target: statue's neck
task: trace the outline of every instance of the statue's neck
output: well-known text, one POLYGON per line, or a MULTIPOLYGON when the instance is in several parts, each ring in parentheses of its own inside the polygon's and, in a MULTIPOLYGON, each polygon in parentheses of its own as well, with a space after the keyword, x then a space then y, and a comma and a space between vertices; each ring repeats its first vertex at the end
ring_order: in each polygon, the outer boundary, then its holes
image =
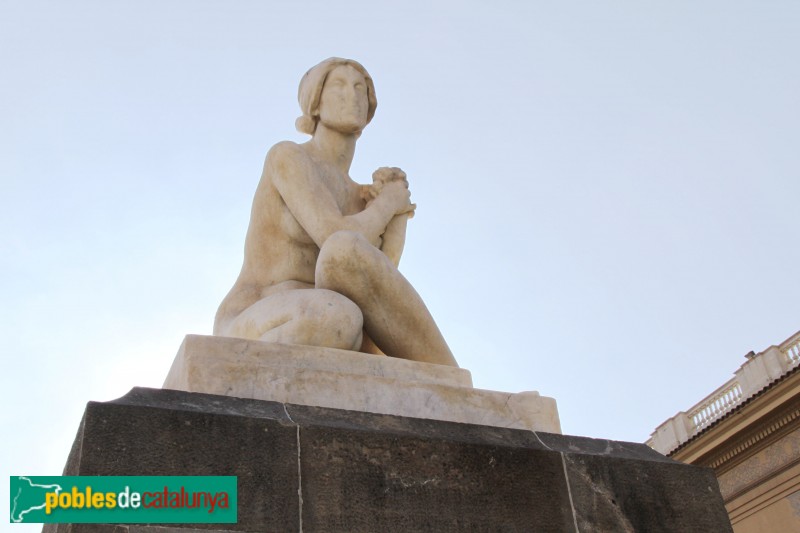
POLYGON ((359 134, 357 133, 344 133, 330 128, 321 123, 318 123, 316 130, 310 142, 321 157, 327 161, 333 164, 345 174, 348 174, 353 159, 356 144, 359 134))

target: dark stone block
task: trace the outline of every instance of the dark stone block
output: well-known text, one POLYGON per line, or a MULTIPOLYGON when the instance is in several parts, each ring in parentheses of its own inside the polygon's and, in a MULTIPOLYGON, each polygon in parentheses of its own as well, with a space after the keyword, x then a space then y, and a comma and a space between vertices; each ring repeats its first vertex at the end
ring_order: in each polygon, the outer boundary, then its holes
POLYGON ((46 527, 45 531, 85 533, 175 533, 251 531, 304 532, 416 531, 601 532, 732 532, 712 471, 675 462, 640 444, 538 433, 529 431, 327 409, 166 390, 136 389, 124 397, 109 403, 89 403, 64 473, 68 475, 238 475, 238 524, 144 525, 85 525, 46 527))
POLYGON ((538 450, 387 435, 383 433, 350 432, 345 435, 337 429, 311 427, 301 431, 301 460, 303 476, 304 530, 333 532, 374 531, 559 531, 561 525, 571 521, 568 490, 564 479, 562 462, 558 455, 538 450))
POLYGON ((719 493, 717 482, 712 470, 688 466, 675 462, 670 463, 626 460, 617 457, 565 454, 566 467, 580 532, 612 532, 616 533, 661 531, 689 533, 705 533, 723 531, 731 531, 728 516, 719 493))
POLYGON ((586 437, 570 436, 542 433, 537 433, 540 442, 548 449, 568 454, 597 455, 636 460, 662 462, 675 465, 675 461, 664 456, 652 449, 640 443, 623 442, 604 439, 595 439, 586 437))
POLYGON ((298 515, 297 428, 288 418, 282 404, 182 392, 136 388, 123 398, 107 403, 89 402, 63 475, 238 475, 238 524, 195 524, 193 528, 206 530, 265 531, 285 532, 297 530, 298 515))

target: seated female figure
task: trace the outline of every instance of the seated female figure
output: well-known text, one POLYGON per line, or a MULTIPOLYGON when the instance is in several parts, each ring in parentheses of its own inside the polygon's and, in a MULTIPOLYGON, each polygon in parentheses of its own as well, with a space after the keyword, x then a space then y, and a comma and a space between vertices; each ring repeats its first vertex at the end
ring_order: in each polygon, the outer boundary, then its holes
POLYGON ((436 324, 418 294, 396 268, 408 217, 414 210, 404 173, 398 169, 381 169, 379 186, 367 191, 348 176, 358 138, 373 116, 377 104, 372 80, 364 68, 356 61, 331 58, 308 70, 300 84, 299 99, 303 115, 297 122, 298 129, 313 136, 307 143, 280 142, 269 151, 255 196, 245 246, 243 267, 236 283, 218 308, 213 334, 269 341, 356 350, 445 365, 458 366, 436 324), (384 242, 391 248, 394 262, 380 249, 384 242))

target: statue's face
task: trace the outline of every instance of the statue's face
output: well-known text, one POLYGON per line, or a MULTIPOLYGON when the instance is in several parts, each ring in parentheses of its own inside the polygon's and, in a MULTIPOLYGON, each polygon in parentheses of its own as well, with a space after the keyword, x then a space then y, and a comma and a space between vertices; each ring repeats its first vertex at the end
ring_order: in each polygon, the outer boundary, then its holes
POLYGON ((330 72, 325 81, 321 95, 319 108, 320 122, 333 129, 345 133, 358 133, 366 126, 369 106, 366 80, 360 72, 350 65, 340 65, 330 72))

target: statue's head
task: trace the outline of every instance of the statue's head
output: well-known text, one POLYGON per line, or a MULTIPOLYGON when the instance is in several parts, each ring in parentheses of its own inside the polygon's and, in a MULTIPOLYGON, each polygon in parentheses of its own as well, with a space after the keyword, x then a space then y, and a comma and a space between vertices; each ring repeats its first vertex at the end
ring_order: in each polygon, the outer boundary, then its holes
POLYGON ((359 63, 353 60, 333 57, 326 60, 313 67, 303 76, 298 89, 298 99, 303 115, 296 120, 296 127, 300 132, 313 135, 320 119, 320 112, 323 90, 330 74, 340 67, 348 67, 338 71, 336 77, 346 78, 349 74, 356 73, 364 78, 364 85, 367 108, 366 113, 366 123, 370 122, 374 115, 377 105, 374 86, 372 79, 364 67, 359 63))

